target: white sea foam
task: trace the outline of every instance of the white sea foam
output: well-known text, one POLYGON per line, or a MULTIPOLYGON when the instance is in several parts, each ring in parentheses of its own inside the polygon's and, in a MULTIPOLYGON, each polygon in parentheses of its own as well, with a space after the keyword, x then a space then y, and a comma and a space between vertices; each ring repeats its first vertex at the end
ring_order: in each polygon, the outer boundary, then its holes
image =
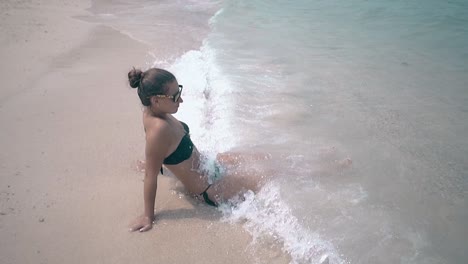
POLYGON ((235 102, 230 95, 232 92, 232 87, 228 79, 224 77, 220 70, 216 65, 216 52, 206 43, 198 50, 192 50, 186 53, 176 60, 168 69, 176 75, 179 83, 184 85, 184 88, 182 97, 184 100, 176 116, 181 120, 189 124, 191 131, 191 135, 199 150, 214 158, 217 153, 224 152, 236 145, 237 136, 233 132, 233 125, 234 115, 233 111, 235 102))
POLYGON ((261 191, 256 194, 250 191, 242 195, 242 199, 238 199, 227 204, 223 204, 220 208, 224 215, 223 219, 228 222, 235 223, 243 222, 244 227, 251 233, 254 242, 263 238, 268 237, 281 245, 284 252, 291 256, 291 263, 321 263, 328 255, 329 263, 345 263, 338 254, 332 243, 321 237, 319 233, 308 229, 301 225, 300 221, 293 215, 290 208, 281 197, 280 192, 280 186, 273 182, 269 182, 261 191))
POLYGON ((224 9, 222 8, 220 9, 210 18, 209 23, 210 25, 214 25, 216 22, 216 20, 220 14, 221 15, 224 11, 224 9))

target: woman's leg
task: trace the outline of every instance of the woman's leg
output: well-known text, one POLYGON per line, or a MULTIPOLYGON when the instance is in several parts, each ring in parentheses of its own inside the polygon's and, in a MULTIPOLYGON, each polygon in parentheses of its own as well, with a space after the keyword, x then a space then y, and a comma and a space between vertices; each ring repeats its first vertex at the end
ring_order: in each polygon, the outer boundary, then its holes
POLYGON ((250 153, 226 152, 228 153, 221 153, 217 155, 217 161, 222 168, 221 170, 223 174, 221 179, 214 183, 212 187, 207 192, 210 197, 214 198, 218 203, 234 197, 240 193, 249 190, 256 192, 260 189, 273 174, 273 172, 266 169, 260 169, 256 166, 259 162, 271 159, 270 154, 250 153))

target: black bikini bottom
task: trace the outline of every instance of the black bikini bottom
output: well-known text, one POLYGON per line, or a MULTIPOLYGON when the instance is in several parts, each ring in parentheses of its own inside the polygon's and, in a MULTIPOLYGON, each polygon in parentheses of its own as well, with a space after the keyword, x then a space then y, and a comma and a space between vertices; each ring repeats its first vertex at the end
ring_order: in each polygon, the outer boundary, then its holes
POLYGON ((201 193, 200 194, 203 198, 206 204, 207 204, 211 206, 217 207, 218 205, 210 199, 207 193, 207 190, 213 185, 211 184, 201 193))

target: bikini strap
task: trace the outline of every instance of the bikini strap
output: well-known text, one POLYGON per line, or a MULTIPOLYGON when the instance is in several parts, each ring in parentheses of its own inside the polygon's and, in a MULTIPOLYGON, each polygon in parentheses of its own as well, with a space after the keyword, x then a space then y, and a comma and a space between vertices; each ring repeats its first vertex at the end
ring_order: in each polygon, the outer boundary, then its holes
POLYGON ((202 195, 207 192, 207 191, 212 185, 213 184, 209 184, 207 188, 201 193, 199 194, 202 195))

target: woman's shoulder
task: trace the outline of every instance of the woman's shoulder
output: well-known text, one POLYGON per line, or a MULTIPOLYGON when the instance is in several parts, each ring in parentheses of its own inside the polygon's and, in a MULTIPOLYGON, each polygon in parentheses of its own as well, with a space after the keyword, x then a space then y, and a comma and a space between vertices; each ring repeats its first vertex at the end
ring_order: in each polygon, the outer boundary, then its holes
POLYGON ((168 121, 164 119, 151 116, 148 115, 144 115, 143 119, 143 123, 146 135, 151 137, 156 136, 161 136, 170 135, 171 127, 168 121))

